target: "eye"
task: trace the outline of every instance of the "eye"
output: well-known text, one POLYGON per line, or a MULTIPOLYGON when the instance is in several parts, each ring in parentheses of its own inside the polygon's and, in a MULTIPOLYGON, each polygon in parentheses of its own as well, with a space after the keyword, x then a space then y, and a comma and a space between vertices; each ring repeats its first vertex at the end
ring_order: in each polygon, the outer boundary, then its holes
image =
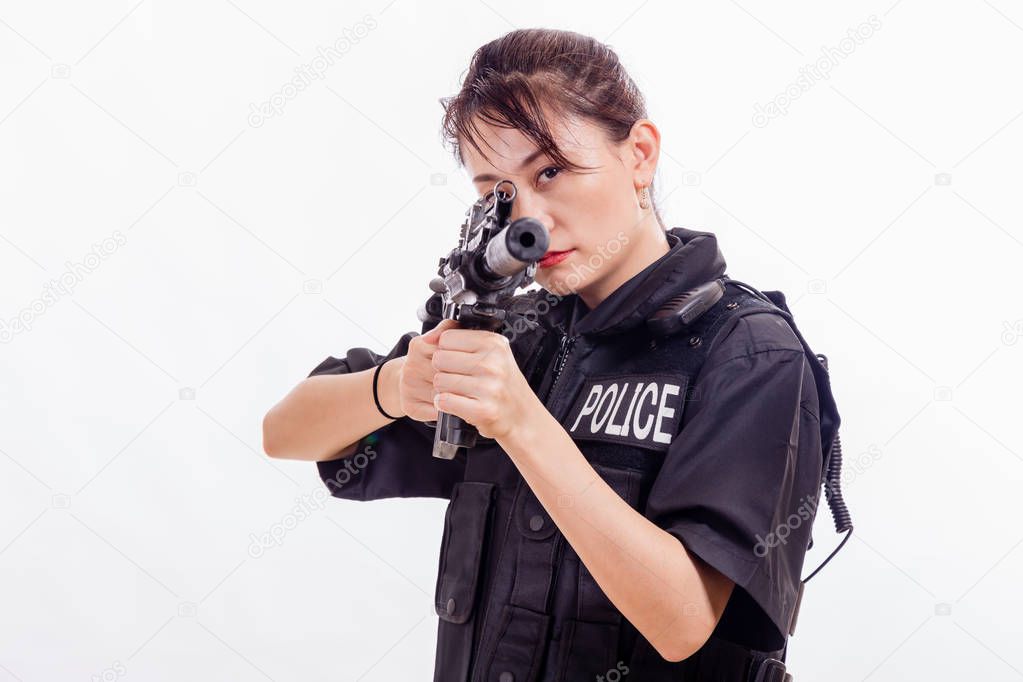
POLYGON ((545 168, 538 174, 537 178, 538 184, 542 184, 541 181, 545 180, 549 181, 558 174, 562 170, 558 167, 550 166, 545 168))

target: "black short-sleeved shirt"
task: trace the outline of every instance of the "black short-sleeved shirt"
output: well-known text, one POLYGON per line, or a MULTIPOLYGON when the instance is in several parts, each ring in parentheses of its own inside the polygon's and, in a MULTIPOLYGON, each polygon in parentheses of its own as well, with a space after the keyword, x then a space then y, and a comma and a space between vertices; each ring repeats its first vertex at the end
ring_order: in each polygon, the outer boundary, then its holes
MULTIPOLYGON (((408 417, 402 417, 387 424, 360 440, 355 451, 350 457, 317 462, 319 474, 333 496, 344 499, 365 501, 398 497, 429 497, 450 498, 453 486, 464 477, 465 454, 461 452, 451 461, 433 457, 432 452, 435 429, 408 417), (366 459, 354 460, 361 452, 366 459)), ((383 356, 364 348, 350 350, 344 358, 329 356, 312 370, 309 375, 340 374, 368 369, 396 357, 407 355, 409 342, 418 333, 408 332, 401 336, 391 349, 383 356)))
POLYGON ((736 587, 715 633, 724 639, 762 650, 781 649, 795 602, 820 488, 822 460, 817 387, 801 344, 786 322, 776 314, 756 313, 745 317, 712 349, 695 384, 694 399, 686 407, 682 429, 671 445, 646 502, 645 516, 678 539, 697 556, 735 582, 736 587))
MULTIPOLYGON (((644 516, 679 539, 686 549, 735 582, 736 587, 714 634, 733 642, 761 650, 780 649, 791 615, 820 486, 821 466, 817 388, 801 344, 787 324, 775 314, 757 313, 743 317, 710 351, 686 408, 681 431, 671 444, 646 501, 644 516)), ((459 454, 462 466, 432 456, 433 428, 404 416, 360 440, 357 452, 371 451, 375 460, 372 466, 351 466, 343 459, 316 463, 321 476, 334 496, 359 500, 425 496, 446 498, 464 471, 464 454, 459 454)), ((328 356, 309 375, 340 373, 365 369, 406 353, 414 331, 404 334, 387 354, 341 359, 328 356)), ((579 300, 575 319, 589 313, 579 300)))
MULTIPOLYGON (((694 396, 683 414, 682 430, 673 441, 647 499, 644 516, 679 539, 688 550, 732 580, 737 585, 714 634, 733 642, 764 651, 781 649, 794 606, 821 486, 822 467, 818 393, 815 379, 799 339, 784 320, 773 313, 748 314, 716 342, 696 380, 694 396)), ((569 329, 591 314, 604 314, 629 297, 669 254, 665 254, 616 290, 593 312, 578 298, 569 317, 569 329)))
MULTIPOLYGON (((782 648, 795 605, 805 554, 821 488, 821 411, 813 371, 800 339, 781 316, 768 312, 752 312, 723 329, 708 351, 682 412, 681 427, 668 446, 659 469, 640 500, 639 509, 653 523, 677 538, 685 549, 732 580, 736 586, 714 635, 763 652, 782 648)), ((466 453, 461 450, 453 462, 431 457, 435 428, 403 416, 362 439, 353 457, 317 463, 320 474, 333 496, 356 500, 425 496, 450 498, 455 485, 465 478, 466 453)), ((569 334, 627 333, 664 298, 723 275, 726 266, 712 234, 676 228, 667 232, 668 251, 620 286, 591 311, 575 294, 568 297, 571 308, 556 307, 549 316, 569 334)), ((344 358, 327 357, 309 375, 360 371, 406 353, 414 332, 408 332, 383 356, 365 349, 350 349, 344 358)), ((614 372, 612 363, 600 368, 602 373, 614 372)), ((576 441, 585 456, 589 445, 576 441)))

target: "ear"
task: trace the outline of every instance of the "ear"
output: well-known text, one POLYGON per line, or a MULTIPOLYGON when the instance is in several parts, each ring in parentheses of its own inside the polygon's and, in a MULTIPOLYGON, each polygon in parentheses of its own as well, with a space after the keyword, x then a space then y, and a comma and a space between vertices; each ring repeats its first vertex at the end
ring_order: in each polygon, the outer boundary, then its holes
POLYGON ((648 119, 643 118, 636 121, 633 125, 629 137, 626 141, 626 159, 633 174, 634 185, 637 190, 642 187, 648 186, 652 183, 659 158, 660 142, 660 132, 656 125, 648 119))

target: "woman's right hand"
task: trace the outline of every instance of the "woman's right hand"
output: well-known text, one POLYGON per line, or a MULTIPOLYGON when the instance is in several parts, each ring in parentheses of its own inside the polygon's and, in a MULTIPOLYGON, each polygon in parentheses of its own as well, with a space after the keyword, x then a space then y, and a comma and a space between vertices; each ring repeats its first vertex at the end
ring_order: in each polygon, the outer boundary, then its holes
POLYGON ((397 376, 398 392, 402 412, 407 416, 421 422, 434 421, 438 418, 438 411, 434 405, 434 386, 433 381, 436 370, 432 364, 433 355, 437 348, 438 338, 444 330, 460 327, 456 321, 445 318, 436 326, 425 334, 415 336, 410 340, 407 354, 397 376))

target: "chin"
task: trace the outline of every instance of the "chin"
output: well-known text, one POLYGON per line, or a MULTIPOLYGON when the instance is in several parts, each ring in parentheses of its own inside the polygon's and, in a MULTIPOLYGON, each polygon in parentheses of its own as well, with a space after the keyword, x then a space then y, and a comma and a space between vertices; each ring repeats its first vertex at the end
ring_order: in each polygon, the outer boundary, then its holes
POLYGON ((576 293, 587 284, 585 281, 577 281, 578 277, 572 275, 572 271, 568 271, 568 273, 542 277, 537 277, 536 280, 543 288, 561 297, 576 293))

